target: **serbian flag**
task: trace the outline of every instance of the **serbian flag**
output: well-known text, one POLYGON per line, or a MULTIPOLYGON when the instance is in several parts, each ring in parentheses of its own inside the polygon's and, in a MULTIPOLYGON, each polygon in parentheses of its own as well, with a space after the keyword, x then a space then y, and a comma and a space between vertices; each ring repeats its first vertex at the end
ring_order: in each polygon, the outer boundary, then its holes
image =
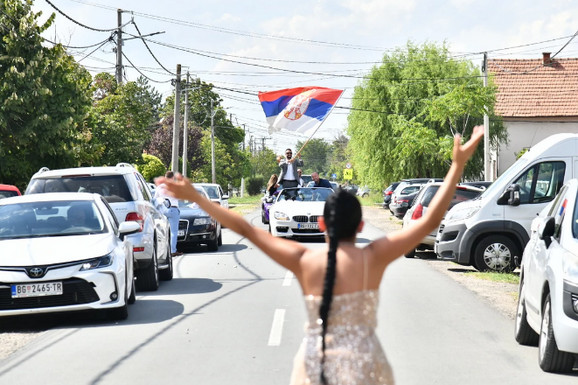
POLYGON ((269 126, 269 132, 284 130, 295 132, 307 135, 314 133, 319 126, 330 112, 343 92, 343 90, 332 89, 321 87, 300 87, 267 92, 259 92, 259 98, 269 126))

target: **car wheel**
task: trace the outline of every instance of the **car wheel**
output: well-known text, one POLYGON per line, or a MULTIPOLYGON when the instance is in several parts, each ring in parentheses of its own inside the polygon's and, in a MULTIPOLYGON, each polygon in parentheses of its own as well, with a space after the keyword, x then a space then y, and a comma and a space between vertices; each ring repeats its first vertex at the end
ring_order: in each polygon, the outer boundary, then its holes
POLYGON ((137 289, 143 291, 156 291, 159 286, 159 279, 158 262, 156 252, 156 248, 153 248, 153 252, 152 259, 151 263, 146 268, 137 270, 137 289))
POLYGON ((218 244, 218 246, 222 246, 223 242, 222 241, 222 231, 219 231, 218 244))
POLYGON ((411 250, 405 254, 403 255, 407 258, 414 258, 415 256, 416 250, 415 248, 411 250))
POLYGON ((510 238, 500 235, 492 235, 484 238, 479 242, 474 251, 475 259, 475 267, 481 271, 492 271, 511 272, 514 268, 515 262, 514 257, 519 254, 518 248, 510 238))
POLYGON ((522 345, 536 346, 538 341, 538 335, 530 326, 527 321, 527 313, 525 303, 524 286, 523 288, 524 283, 523 280, 520 284, 519 296, 516 316, 515 327, 515 338, 518 343, 522 345))
POLYGON ((564 372, 568 372, 572 370, 575 358, 574 355, 566 352, 562 352, 558 350, 553 330, 551 302, 550 294, 548 294, 544 302, 542 314, 542 319, 539 340, 539 364, 543 371, 550 372, 556 372, 560 373, 564 372))
POLYGON ((215 240, 209 240, 207 244, 208 250, 212 252, 217 251, 218 251, 218 237, 216 233, 214 239, 215 240))
POLYGON ((174 272, 173 271, 173 259, 171 251, 171 247, 169 243, 167 241, 167 248, 166 252, 167 257, 166 262, 167 267, 159 271, 159 278, 164 281, 167 281, 172 280, 174 272))
POLYGON ((129 303, 127 304, 134 304, 136 301, 136 288, 134 279, 133 278, 131 285, 131 293, 128 298, 127 302, 129 303))

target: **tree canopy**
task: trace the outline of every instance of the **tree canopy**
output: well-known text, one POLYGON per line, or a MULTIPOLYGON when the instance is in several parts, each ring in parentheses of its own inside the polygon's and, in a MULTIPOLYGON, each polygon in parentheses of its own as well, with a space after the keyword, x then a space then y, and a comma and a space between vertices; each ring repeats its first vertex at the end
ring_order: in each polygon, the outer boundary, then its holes
POLYGON ((84 131, 84 122, 90 107, 90 74, 65 52, 64 48, 58 44, 51 48, 43 47, 41 33, 50 27, 55 18, 51 17, 43 24, 39 26, 38 21, 41 14, 31 12, 32 0, 2 0, 3 9, 0 13, 0 26, 2 39, 0 43, 0 164, 0 181, 22 186, 29 180, 30 176, 42 166, 59 167, 75 165, 78 161, 78 147, 90 137, 84 131))
MULTIPOLYGON (((500 120, 494 116, 495 90, 491 87, 484 87, 480 73, 470 62, 452 59, 446 45, 424 44, 418 47, 410 42, 406 47, 384 55, 381 65, 374 67, 370 74, 355 88, 351 113, 348 118, 349 150, 357 177, 363 183, 379 188, 390 182, 409 177, 443 177, 449 166, 454 133, 459 133, 465 138, 469 137, 474 126, 483 122, 484 111, 488 111, 491 120, 490 139, 493 144, 506 139, 506 132, 500 120)), ((466 178, 479 178, 483 170, 483 149, 478 149, 476 155, 468 164, 464 174, 466 178)))

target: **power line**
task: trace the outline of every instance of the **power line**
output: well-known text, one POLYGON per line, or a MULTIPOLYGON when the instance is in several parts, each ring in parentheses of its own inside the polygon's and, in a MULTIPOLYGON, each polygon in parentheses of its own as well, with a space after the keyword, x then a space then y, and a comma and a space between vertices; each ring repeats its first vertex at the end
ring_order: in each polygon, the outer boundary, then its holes
POLYGON ((132 23, 136 29, 139 35, 140 36, 137 36, 143 43, 154 60, 168 73, 173 76, 176 76, 176 74, 172 72, 165 67, 163 65, 157 58, 153 53, 146 41, 142 36, 142 34, 139 29, 136 23, 132 19, 132 23))
POLYGON ((77 21, 66 14, 57 7, 50 1, 49 0, 45 0, 49 5, 65 17, 74 23, 82 27, 93 31, 100 32, 112 32, 117 30, 117 28, 105 29, 101 29, 88 26, 77 21))

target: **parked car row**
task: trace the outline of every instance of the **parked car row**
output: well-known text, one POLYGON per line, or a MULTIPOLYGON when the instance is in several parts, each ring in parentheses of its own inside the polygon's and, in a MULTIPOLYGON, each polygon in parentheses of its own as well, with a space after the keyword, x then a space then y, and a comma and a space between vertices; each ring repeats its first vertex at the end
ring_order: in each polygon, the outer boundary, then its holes
MULTIPOLYGON (((23 197, 15 186, 0 185, 0 245, 5 256, 0 263, 0 315, 10 315, 94 309, 105 311, 112 319, 125 319, 128 314, 127 305, 135 301, 135 290, 158 290, 159 281, 173 279, 173 264, 170 243, 171 230, 164 212, 164 202, 154 199, 154 185, 147 183, 139 172, 130 164, 121 163, 111 167, 87 167, 52 170, 43 168, 33 175, 23 197)), ((221 226, 194 203, 180 201, 181 217, 178 238, 178 245, 207 244, 209 250, 216 250, 222 243, 221 226)), ((228 197, 217 184, 198 184, 196 188, 208 198, 228 208, 228 197)))
MULTIPOLYGON (((403 226, 406 227, 426 214, 430 203, 442 184, 441 182, 431 182, 421 186, 421 188, 413 199, 411 206, 407 211, 403 217, 403 226)), ((450 204, 448 210, 459 203, 473 199, 479 196, 484 190, 480 188, 469 185, 462 184, 457 186, 454 195, 450 204)), ((404 257, 411 258, 415 257, 415 252, 421 250, 433 250, 438 229, 436 229, 423 239, 419 245, 413 250, 407 253, 404 257)), ((407 187, 416 185, 410 185, 407 187)))

